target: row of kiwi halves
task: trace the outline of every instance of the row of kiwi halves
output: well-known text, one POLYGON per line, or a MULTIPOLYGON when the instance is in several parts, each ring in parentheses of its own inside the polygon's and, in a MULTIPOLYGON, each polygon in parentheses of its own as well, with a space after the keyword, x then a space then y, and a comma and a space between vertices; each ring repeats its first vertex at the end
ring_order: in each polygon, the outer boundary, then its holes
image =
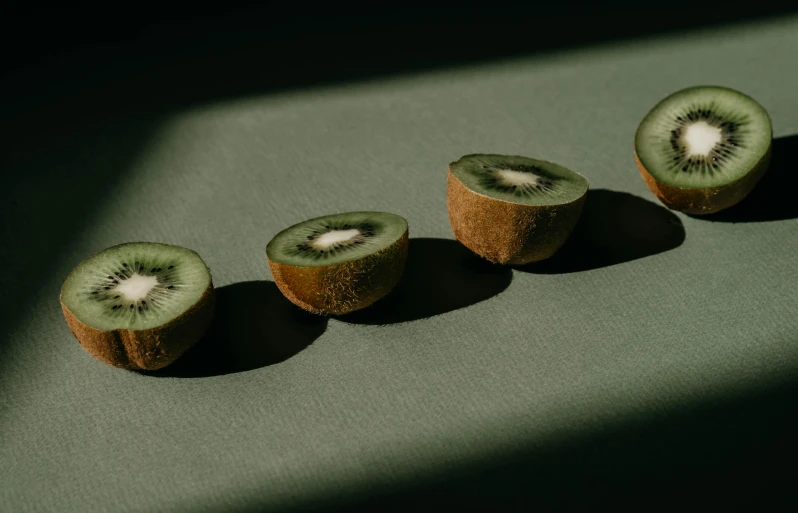
MULTIPOLYGON (((214 313, 214 291, 210 271, 195 251, 162 243, 140 242, 117 245, 86 258, 69 274, 61 290, 61 306, 69 328, 89 354, 110 365, 133 370, 156 370, 172 364, 206 332, 214 313)), ((749 96, 726 87, 700 86, 678 91, 658 103, 642 120, 635 135, 635 159, 646 184, 668 208, 696 215, 712 214, 737 204, 752 190, 768 168, 772 144, 772 125, 766 110, 749 96)), ((585 176, 554 163, 528 157, 474 153, 449 164, 447 196, 448 215, 455 238, 479 256, 500 265, 523 265, 553 257, 570 236, 582 213, 589 185, 585 176)), ((280 231, 267 245, 266 256, 276 284, 285 297, 304 310, 323 315, 342 315, 368 307, 388 294, 400 281, 408 254, 408 222, 401 216, 383 212, 347 212, 307 220, 280 231)))

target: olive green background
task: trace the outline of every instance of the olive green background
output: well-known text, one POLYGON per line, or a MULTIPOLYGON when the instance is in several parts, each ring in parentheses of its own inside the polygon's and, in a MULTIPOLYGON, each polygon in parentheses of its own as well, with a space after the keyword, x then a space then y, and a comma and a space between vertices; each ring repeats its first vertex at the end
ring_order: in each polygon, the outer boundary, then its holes
MULTIPOLYGON (((7 189, 2 287, 4 318, 0 373, 0 511, 254 511, 333 504, 360 497, 422 497, 428 503, 460 496, 500 504, 514 496, 530 505, 595 499, 659 483, 664 496, 648 495, 654 506, 678 487, 669 483, 696 470, 698 483, 739 463, 758 475, 773 467, 751 463, 792 429, 792 376, 798 367, 797 277, 798 211, 787 195, 798 144, 798 19, 652 38, 376 80, 221 100, 153 116, 145 110, 70 124, 69 115, 54 115, 51 126, 39 110, 19 130, 41 135, 3 155, 7 189), (57 293, 66 274, 83 258, 110 245, 137 240, 162 241, 193 248, 207 261, 222 299, 215 335, 173 371, 151 376, 117 370, 92 359, 74 340, 61 315, 57 293), (658 100, 680 87, 722 83, 755 97, 771 113, 776 140, 772 184, 750 204, 714 221, 670 214, 660 207, 634 168, 632 138, 638 122, 658 100), (592 190, 578 238, 559 261, 529 269, 488 269, 469 259, 451 239, 445 200, 446 166, 461 155, 478 152, 520 154, 554 161, 588 176, 592 190), (313 322, 292 310, 276 292, 265 258, 265 243, 282 228, 307 218, 347 210, 380 210, 401 214, 410 222, 411 260, 402 294, 391 306, 353 318, 313 322)), ((99 86, 129 78, 112 69, 99 86)), ((729 497, 739 483, 722 488, 729 497)))

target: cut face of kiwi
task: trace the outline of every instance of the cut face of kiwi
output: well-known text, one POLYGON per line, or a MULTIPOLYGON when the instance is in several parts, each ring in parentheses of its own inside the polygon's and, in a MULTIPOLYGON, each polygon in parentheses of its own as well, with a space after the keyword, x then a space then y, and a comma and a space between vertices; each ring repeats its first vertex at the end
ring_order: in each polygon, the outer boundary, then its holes
POLYGON ((448 167, 447 203, 450 222, 456 238, 475 253, 495 263, 519 265, 546 259, 554 255, 572 232, 581 214, 589 184, 583 176, 566 168, 551 162, 519 156, 488 154, 465 155, 448 167))
POLYGON ((213 288, 211 274, 202 259, 193 251, 182 247, 159 243, 137 242, 114 246, 91 256, 79 264, 66 279, 61 289, 61 305, 69 327, 84 348, 95 357, 111 365, 132 370, 156 370, 167 366, 181 356, 207 329, 213 313, 213 288))
POLYGON ((681 90, 660 101, 645 117, 637 129, 635 140, 635 154, 639 169, 647 184, 667 207, 693 214, 710 214, 732 206, 742 200, 753 188, 767 169, 770 159, 772 140, 772 130, 770 117, 762 106, 750 97, 736 90, 715 86, 699 86, 681 90))
POLYGON ((268 262, 276 283, 283 294, 296 305, 313 313, 338 315, 365 308, 389 293, 399 281, 407 258, 408 238, 408 225, 406 220, 398 215, 380 212, 349 212, 314 218, 292 226, 278 233, 268 244, 266 250, 268 262))

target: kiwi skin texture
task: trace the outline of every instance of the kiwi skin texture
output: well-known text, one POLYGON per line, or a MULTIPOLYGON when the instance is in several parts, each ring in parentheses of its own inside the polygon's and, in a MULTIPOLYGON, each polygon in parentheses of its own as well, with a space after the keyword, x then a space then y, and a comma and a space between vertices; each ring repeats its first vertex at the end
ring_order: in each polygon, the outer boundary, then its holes
POLYGON ((559 205, 536 206, 511 203, 479 194, 467 188, 451 171, 450 165, 447 180, 447 203, 449 219, 455 238, 476 254, 494 263, 509 265, 522 265, 550 258, 561 248, 575 228, 583 209, 587 192, 572 202, 559 205))
POLYGON ((275 283, 286 298, 301 308, 312 313, 322 315, 341 315, 365 308, 387 295, 398 284, 404 269, 408 252, 408 229, 396 242, 382 250, 359 259, 321 267, 294 266, 280 263, 267 258, 275 283))
POLYGON ((635 160, 640 173, 649 188, 659 199, 664 205, 673 210, 700 216, 713 214, 730 207, 740 202, 751 192, 767 170, 771 161, 772 147, 772 141, 765 154, 749 173, 735 181, 719 187, 697 188, 685 188, 675 187, 656 180, 645 168, 635 152, 635 160))
POLYGON ((62 310, 70 330, 85 350, 100 361, 118 368, 135 371, 152 371, 164 368, 173 363, 201 338, 210 325, 213 316, 215 301, 215 294, 212 281, 199 300, 188 310, 168 323, 148 330, 132 330, 120 329, 105 331, 99 330, 83 323, 73 315, 61 300, 62 310))

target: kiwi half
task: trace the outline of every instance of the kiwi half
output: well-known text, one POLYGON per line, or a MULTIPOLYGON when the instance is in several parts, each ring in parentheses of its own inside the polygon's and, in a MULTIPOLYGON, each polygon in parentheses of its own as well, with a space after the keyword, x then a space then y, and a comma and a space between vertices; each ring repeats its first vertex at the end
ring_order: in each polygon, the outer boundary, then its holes
POLYGON ((86 351, 98 359, 113 366, 131 370, 155 370, 163 368, 174 362, 204 334, 213 316, 214 292, 210 271, 197 253, 186 248, 162 243, 137 242, 113 246, 91 256, 75 267, 63 284, 60 296, 61 306, 69 328, 86 351))
POLYGON ((398 215, 380 212, 349 212, 314 218, 289 227, 277 234, 268 244, 266 250, 269 265, 278 288, 288 299, 303 309, 318 314, 340 315, 367 307, 388 294, 398 282, 404 269, 408 250, 408 225, 406 220, 398 215))
POLYGON ((519 156, 487 154, 475 154, 464 156, 448 166, 447 203, 449 219, 455 236, 460 242, 477 254, 494 263, 519 265, 547 259, 557 252, 572 232, 581 214, 589 185, 582 175, 551 162, 519 156))
POLYGON ((703 215, 717 212, 740 202, 755 186, 764 174, 770 162, 772 142, 772 129, 770 117, 763 107, 749 96, 730 88, 715 86, 698 86, 681 90, 663 99, 647 114, 638 127, 635 138, 635 157, 640 172, 649 187, 667 207, 690 214, 703 215))

